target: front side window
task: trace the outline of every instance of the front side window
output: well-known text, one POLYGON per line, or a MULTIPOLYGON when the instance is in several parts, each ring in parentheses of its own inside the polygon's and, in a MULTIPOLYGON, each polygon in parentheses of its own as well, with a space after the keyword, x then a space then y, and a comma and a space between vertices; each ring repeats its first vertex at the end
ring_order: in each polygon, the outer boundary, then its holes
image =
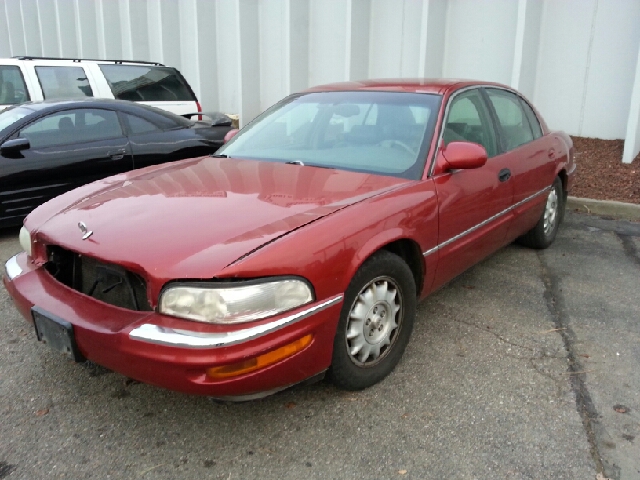
POLYGON ((23 105, 23 106, 14 107, 10 107, 0 112, 0 132, 6 129, 8 130, 14 123, 30 114, 34 113, 33 109, 23 105))
POLYGON ((176 69, 170 67, 127 65, 113 65, 101 64, 99 65, 116 99, 135 101, 196 101, 195 96, 176 69))
POLYGON ((29 140, 32 148, 43 148, 52 146, 97 141, 123 136, 122 130, 116 112, 97 109, 79 109, 53 113, 32 123, 20 131, 20 136, 29 140))
POLYGON ((464 141, 476 143, 482 145, 485 149, 489 158, 495 156, 497 152, 495 134, 487 109, 478 90, 473 89, 460 94, 455 97, 450 106, 443 134, 443 138, 445 145, 453 141, 464 141))
POLYGON ((81 67, 40 66, 35 68, 43 93, 44 99, 58 99, 88 97, 93 97, 93 92, 84 69, 81 67))
POLYGON ((31 100, 21 72, 19 66, 7 65, 0 65, 0 105, 13 105, 25 102, 31 100))
POLYGON ((229 156, 283 162, 299 162, 316 166, 357 171, 408 178, 421 178, 427 149, 431 141, 441 97, 437 95, 389 92, 359 92, 319 92, 290 97, 265 112, 218 152, 229 156))
POLYGON ((533 140, 533 133, 521 104, 519 97, 512 93, 504 90, 491 89, 487 89, 487 94, 494 109, 503 134, 503 147, 506 152, 533 140))

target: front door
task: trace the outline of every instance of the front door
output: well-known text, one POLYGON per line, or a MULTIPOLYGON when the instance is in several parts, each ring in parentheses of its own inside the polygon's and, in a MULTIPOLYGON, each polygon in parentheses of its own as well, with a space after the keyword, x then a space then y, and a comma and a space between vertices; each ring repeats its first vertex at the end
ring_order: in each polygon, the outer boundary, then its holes
POLYGON ((444 127, 441 148, 453 141, 465 141, 480 144, 486 149, 489 158, 485 165, 477 169, 436 172, 433 178, 437 191, 439 208, 438 259, 436 277, 432 288, 439 287, 497 249, 504 245, 511 218, 510 210, 513 194, 513 179, 507 159, 501 156, 494 126, 484 99, 479 89, 471 89, 458 94, 451 101, 444 127))
POLYGON ((128 140, 124 135, 117 114, 112 111, 100 109, 76 109, 56 112, 35 121, 10 137, 29 139, 30 147, 21 151, 4 154, 0 157, 2 172, 0 176, 0 224, 19 223, 33 208, 58 195, 81 185, 101 178, 131 170, 133 163, 128 140))

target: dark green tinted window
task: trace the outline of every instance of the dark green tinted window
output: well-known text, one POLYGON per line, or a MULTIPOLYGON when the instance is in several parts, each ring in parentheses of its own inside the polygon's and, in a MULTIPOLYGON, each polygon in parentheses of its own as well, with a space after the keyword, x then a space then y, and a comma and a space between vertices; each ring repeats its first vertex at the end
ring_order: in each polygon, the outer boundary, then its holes
POLYGON ((542 136, 542 129, 538 119, 530 105, 522 99, 519 100, 524 110, 528 120, 533 132, 534 138, 538 138, 542 136))
POLYGON ((98 141, 123 136, 121 127, 115 112, 97 109, 80 109, 78 110, 68 110, 51 114, 32 123, 20 131, 20 136, 29 140, 32 148, 42 148, 60 145, 98 141))
POLYGON ((136 134, 140 134, 161 131, 159 127, 148 121, 139 117, 133 115, 125 114, 126 120, 129 126, 130 133, 135 135, 136 134))
POLYGON ((514 149, 533 140, 533 133, 518 96, 505 90, 487 89, 487 93, 494 109, 502 130, 503 136, 503 148, 507 151, 514 149))
POLYGON ((109 65, 101 64, 99 66, 105 76, 116 99, 135 101, 196 101, 192 92, 176 69, 170 67, 127 65, 109 65))
POLYGON ((443 134, 445 145, 453 141, 464 141, 476 143, 482 145, 487 152, 488 157, 493 157, 497 154, 495 135, 490 118, 479 91, 474 89, 460 94, 456 96, 450 105, 448 115, 443 134))

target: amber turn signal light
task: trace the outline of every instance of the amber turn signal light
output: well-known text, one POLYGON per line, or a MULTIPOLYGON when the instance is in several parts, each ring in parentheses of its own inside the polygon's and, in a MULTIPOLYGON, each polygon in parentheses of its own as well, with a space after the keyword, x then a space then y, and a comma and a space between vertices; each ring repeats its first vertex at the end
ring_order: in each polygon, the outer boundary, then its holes
POLYGON ((303 350, 311 343, 312 335, 309 334, 293 342, 274 350, 254 358, 243 361, 235 364, 213 367, 206 370, 207 376, 214 379, 220 379, 227 378, 244 374, 266 367, 291 356, 303 350))

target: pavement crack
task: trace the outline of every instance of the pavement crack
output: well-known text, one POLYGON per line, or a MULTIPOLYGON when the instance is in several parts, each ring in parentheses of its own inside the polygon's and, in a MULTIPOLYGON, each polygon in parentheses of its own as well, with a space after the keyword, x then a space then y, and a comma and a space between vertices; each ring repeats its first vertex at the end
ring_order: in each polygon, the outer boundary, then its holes
POLYGON ((558 334, 560 335, 567 354, 569 381, 575 397, 576 409, 581 418, 583 426, 590 448, 590 452, 598 473, 608 476, 600 452, 596 431, 599 427, 598 420, 599 415, 586 385, 584 369, 574 348, 576 336, 570 324, 564 298, 560 286, 560 279, 546 263, 543 252, 538 252, 538 256, 542 269, 541 278, 545 287, 544 297, 558 334))
MULTIPOLYGON (((564 380, 550 373, 536 363, 536 360, 541 360, 541 358, 529 358, 529 363, 532 369, 540 375, 552 381, 556 388, 556 397, 559 399, 563 397, 563 390, 565 386, 564 380)), ((559 357, 549 357, 556 359, 559 357)), ((562 357, 562 359, 566 359, 566 357, 562 357)))
POLYGON ((492 335, 502 342, 512 346, 535 352, 539 351, 536 348, 510 341, 502 335, 489 329, 489 327, 476 324, 476 323, 453 318, 453 321, 475 328, 481 331, 492 335))
POLYGON ((616 235, 621 242, 625 253, 627 257, 628 257, 640 267, 640 255, 634 242, 631 237, 631 236, 617 232, 615 232, 616 235))

